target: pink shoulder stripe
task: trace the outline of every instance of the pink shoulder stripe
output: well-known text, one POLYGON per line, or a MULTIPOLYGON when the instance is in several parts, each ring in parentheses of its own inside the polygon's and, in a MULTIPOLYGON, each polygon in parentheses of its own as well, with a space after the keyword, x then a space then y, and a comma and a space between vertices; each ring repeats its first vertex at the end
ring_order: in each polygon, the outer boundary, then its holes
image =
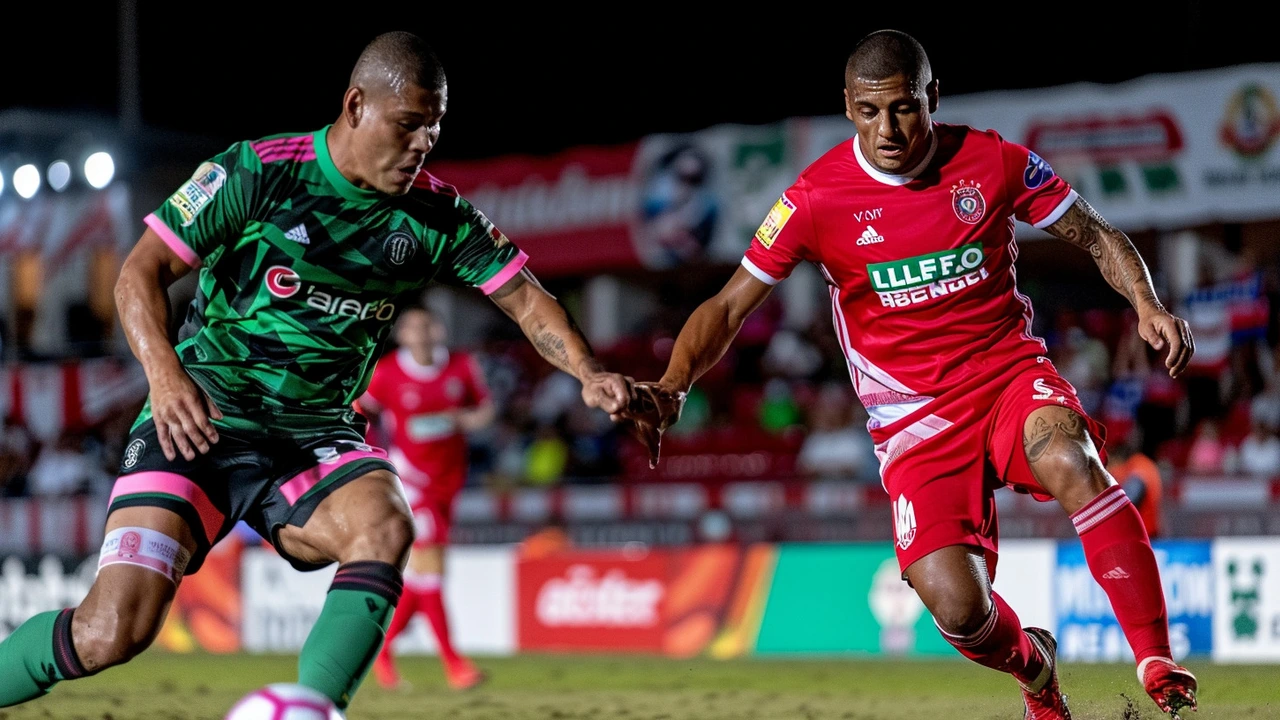
POLYGON ((199 267, 202 261, 195 251, 188 245, 175 233, 154 212, 144 218, 144 223, 160 236, 167 246, 184 262, 193 268, 199 267))
POLYGON ((303 135, 255 144, 253 148, 263 163, 283 161, 304 162, 316 159, 312 135, 303 135))

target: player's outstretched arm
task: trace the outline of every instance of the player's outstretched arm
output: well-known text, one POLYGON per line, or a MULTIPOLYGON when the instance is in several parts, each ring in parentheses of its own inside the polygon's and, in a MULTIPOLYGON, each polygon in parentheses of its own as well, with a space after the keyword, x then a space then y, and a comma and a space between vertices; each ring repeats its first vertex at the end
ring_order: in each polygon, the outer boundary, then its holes
POLYGON ((582 397, 587 406, 600 408, 612 414, 624 409, 634 396, 631 380, 619 374, 607 372, 594 356, 585 337, 563 306, 541 286, 529 270, 525 268, 489 296, 521 329, 542 357, 559 369, 572 375, 583 384, 582 397))
POLYGON ((1094 258, 1107 282, 1129 301, 1138 313, 1138 330, 1143 339, 1158 351, 1167 348, 1166 366, 1171 377, 1178 377, 1187 366, 1194 352, 1194 341, 1186 321, 1169 313, 1158 299, 1146 265, 1126 234, 1111 225, 1082 198, 1078 198, 1062 217, 1045 229, 1059 239, 1085 249, 1094 258))
POLYGON ((175 460, 175 448, 188 460, 194 459, 197 451, 205 454, 218 439, 217 432, 209 418, 222 419, 222 414, 184 370, 168 336, 169 306, 168 287, 192 269, 149 227, 123 263, 114 294, 123 329, 134 354, 142 365, 149 382, 151 407, 158 438, 166 458, 175 460))
POLYGON ((698 379, 721 359, 738 333, 746 318, 760 306, 769 295, 772 286, 759 280, 743 267, 739 267, 719 293, 701 304, 687 320, 676 340, 666 373, 658 383, 637 383, 636 388, 638 399, 622 416, 634 423, 636 436, 649 448, 651 468, 656 467, 660 452, 661 434, 678 421, 687 392, 698 379))

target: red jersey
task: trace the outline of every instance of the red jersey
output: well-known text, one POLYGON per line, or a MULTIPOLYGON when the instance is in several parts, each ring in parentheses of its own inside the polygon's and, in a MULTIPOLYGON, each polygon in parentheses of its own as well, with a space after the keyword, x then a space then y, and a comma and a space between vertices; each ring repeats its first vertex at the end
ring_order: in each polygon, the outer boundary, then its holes
POLYGON ((432 366, 419 365, 407 350, 401 349, 382 358, 375 369, 366 393, 382 408, 382 418, 391 435, 392 458, 406 485, 427 486, 447 494, 455 492, 466 482, 468 450, 465 436, 457 429, 453 416, 456 411, 476 406, 486 401, 489 395, 480 370, 471 356, 438 348, 432 366))
POLYGON ((876 432, 907 416, 924 417, 929 403, 949 390, 1047 352, 1043 341, 1031 334, 1032 310, 1029 301, 1016 288, 1014 218, 1042 228, 1060 219, 1078 195, 1039 156, 993 132, 935 122, 933 145, 918 167, 902 176, 880 173, 862 155, 856 137, 837 146, 806 169, 778 201, 754 237, 741 264, 759 280, 773 285, 787 277, 801 260, 816 264, 828 282, 835 326, 856 391, 871 417, 869 425, 878 442, 893 431, 876 432))

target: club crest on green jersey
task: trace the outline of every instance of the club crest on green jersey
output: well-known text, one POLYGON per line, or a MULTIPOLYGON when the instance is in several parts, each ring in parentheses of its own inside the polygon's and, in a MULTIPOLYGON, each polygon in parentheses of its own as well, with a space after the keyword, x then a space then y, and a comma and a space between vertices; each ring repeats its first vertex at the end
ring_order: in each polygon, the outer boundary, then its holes
POLYGON ((412 236, 404 232, 393 232, 386 239, 383 246, 384 256, 389 263, 396 266, 400 266, 411 260, 416 253, 416 242, 412 236))

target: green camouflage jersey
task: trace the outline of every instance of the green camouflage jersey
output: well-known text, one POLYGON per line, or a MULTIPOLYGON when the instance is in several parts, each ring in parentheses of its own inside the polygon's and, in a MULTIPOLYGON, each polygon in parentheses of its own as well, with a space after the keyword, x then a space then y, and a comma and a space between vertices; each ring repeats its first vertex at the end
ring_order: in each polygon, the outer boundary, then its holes
MULTIPOLYGON (((221 424, 249 431, 353 421, 352 402, 365 391, 381 346, 400 310, 419 302, 427 282, 477 287, 489 295, 518 272, 528 258, 452 188, 422 171, 409 194, 397 197, 359 188, 340 175, 328 152, 327 127, 310 134, 273 136, 259 141, 238 143, 200 166, 192 177, 145 221, 185 263, 199 268, 198 293, 190 308, 176 350, 182 363, 227 417, 221 424)), ((150 417, 149 403, 138 422, 150 417)))

